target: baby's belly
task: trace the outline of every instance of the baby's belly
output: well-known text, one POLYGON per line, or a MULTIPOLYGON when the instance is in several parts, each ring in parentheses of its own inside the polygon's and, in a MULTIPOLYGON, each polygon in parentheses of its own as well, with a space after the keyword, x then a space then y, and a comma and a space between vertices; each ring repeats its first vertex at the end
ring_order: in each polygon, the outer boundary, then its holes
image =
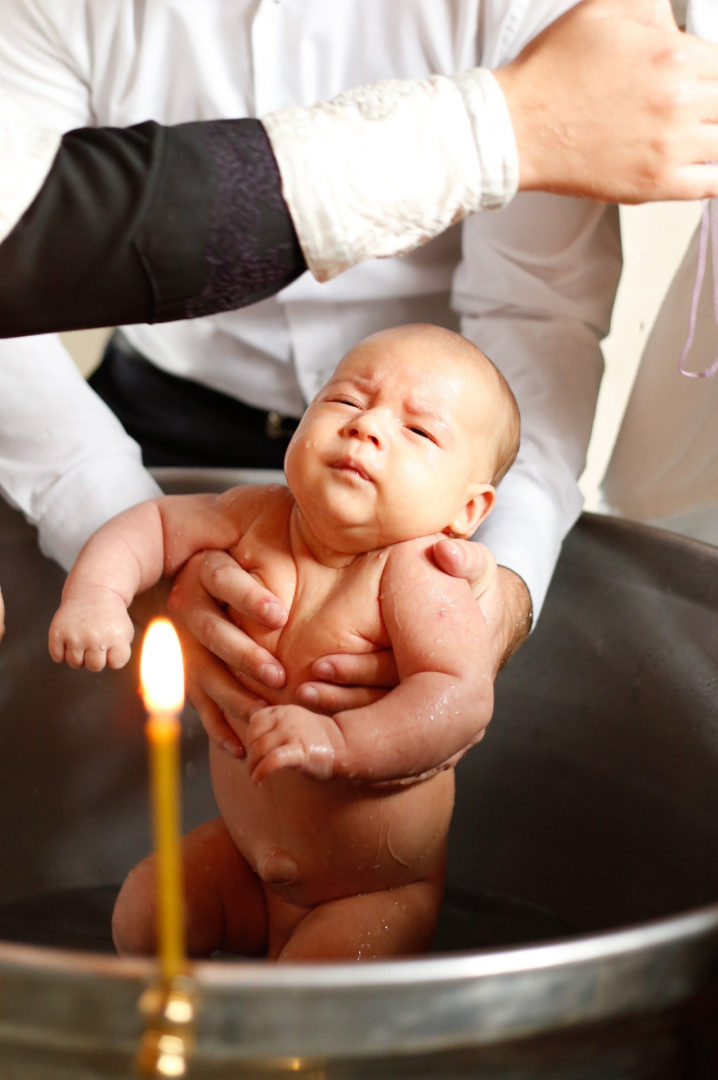
POLYGON ((443 859, 454 799, 454 770, 447 770, 421 783, 404 788, 381 790, 343 780, 315 781, 289 770, 272 775, 259 787, 250 779, 244 762, 232 760, 211 745, 210 751, 213 785, 220 812, 237 847, 263 881, 292 903, 308 907, 343 896, 396 887, 432 874, 443 859))

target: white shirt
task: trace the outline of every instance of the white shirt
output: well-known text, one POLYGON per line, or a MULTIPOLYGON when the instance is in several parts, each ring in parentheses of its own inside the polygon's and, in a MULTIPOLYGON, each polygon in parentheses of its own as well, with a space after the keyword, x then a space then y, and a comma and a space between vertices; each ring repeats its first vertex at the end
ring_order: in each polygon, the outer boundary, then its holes
MULTIPOLYGON (((523 415, 524 433, 519 461, 502 485, 496 511, 479 533, 499 559, 527 581, 536 613, 541 606, 562 541, 582 507, 576 479, 582 470, 602 368, 599 340, 606 333, 621 261, 614 210, 554 196, 521 195, 504 211, 476 216, 463 226, 464 261, 456 228, 414 254, 397 259, 368 262, 321 286, 308 273, 278 296, 249 309, 184 323, 127 329, 129 340, 156 365, 262 407, 297 416, 358 338, 390 324, 420 319, 451 320, 443 295, 450 291, 465 334, 482 346, 509 378, 523 415)), ((388 78, 418 78, 505 63, 574 0, 299 0, 38 0, 2 0, 0 7, 0 89, 29 108, 41 124, 63 130, 86 124, 130 125, 150 118, 166 124, 223 117, 258 116, 289 105, 309 105, 365 82, 388 78)), ((98 519, 86 491, 97 488, 107 456, 118 465, 117 423, 108 417, 106 431, 94 422, 83 459, 78 433, 48 393, 39 409, 32 371, 57 388, 56 402, 71 401, 99 414, 50 339, 34 342, 35 368, 18 363, 18 343, 0 343, 0 487, 39 526, 42 547, 67 567, 98 519), (28 394, 35 398, 32 424, 20 439, 6 440, 7 419, 23 413, 28 394), (50 464, 42 430, 51 431, 54 459, 50 464), (70 445, 73 482, 63 478, 70 445), (35 472, 46 495, 38 499, 35 472), (81 484, 83 469, 95 479, 81 484)), ((104 494, 103 512, 115 511, 156 491, 127 442, 124 472, 115 468, 113 490, 104 494)))

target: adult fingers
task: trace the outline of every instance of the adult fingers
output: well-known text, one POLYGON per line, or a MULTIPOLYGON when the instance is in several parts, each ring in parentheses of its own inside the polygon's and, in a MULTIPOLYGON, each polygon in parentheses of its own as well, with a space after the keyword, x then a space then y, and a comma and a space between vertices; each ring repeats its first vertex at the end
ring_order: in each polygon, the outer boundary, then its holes
POLYGON ((679 170, 677 184, 684 193, 680 196, 687 200, 695 200, 718 197, 718 166, 701 165, 685 166, 679 170))
POLYGON ((189 633, 204 647, 240 673, 249 675, 266 686, 276 688, 283 686, 286 680, 286 674, 282 665, 272 654, 255 642, 232 622, 208 593, 201 579, 200 562, 192 559, 178 576, 168 600, 168 610, 183 623, 189 633))
POLYGON ((288 617, 284 607, 276 596, 270 592, 240 566, 232 556, 223 551, 206 551, 195 556, 198 562, 200 580, 209 594, 221 603, 227 604, 241 614, 270 629, 277 629, 285 625, 288 617))
POLYGON ((224 665, 213 654, 180 628, 186 674, 218 707, 229 723, 245 721, 253 711, 267 703, 262 698, 251 693, 241 686, 224 665))
POLYGON ((187 696, 194 706, 199 716, 205 731, 212 742, 220 749, 229 756, 238 760, 245 756, 245 748, 242 740, 233 730, 219 707, 192 678, 187 678, 187 696))
POLYGON ((491 552, 484 545, 470 541, 454 540, 439 540, 433 547, 433 555, 437 566, 450 576, 465 579, 469 583, 474 597, 478 598, 495 583, 497 571, 496 562, 491 552))
POLYGON ((389 649, 375 652, 360 654, 334 654, 321 657, 312 664, 311 673, 314 680, 346 686, 395 688, 399 681, 393 652, 389 649))
POLYGON ((386 696, 388 689, 354 686, 337 686, 329 683, 315 682, 309 682, 299 685, 296 695, 298 702, 313 711, 331 715, 368 706, 386 696))

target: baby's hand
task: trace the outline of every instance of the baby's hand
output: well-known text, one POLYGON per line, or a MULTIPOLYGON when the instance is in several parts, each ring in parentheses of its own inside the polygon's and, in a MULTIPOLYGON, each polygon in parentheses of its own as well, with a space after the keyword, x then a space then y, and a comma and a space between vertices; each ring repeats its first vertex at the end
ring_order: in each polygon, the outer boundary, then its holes
POLYGON ((134 627, 123 600, 111 590, 100 589, 94 594, 81 598, 69 598, 63 601, 52 622, 49 634, 49 648, 52 658, 58 663, 65 661, 74 669, 84 668, 97 673, 105 668, 106 663, 113 669, 122 668, 130 658, 134 627))
POLYGON ((247 761, 250 773, 255 782, 260 783, 272 773, 284 768, 293 768, 316 780, 326 780, 334 776, 337 752, 345 743, 335 720, 295 705, 268 706, 252 714, 247 733, 247 761))

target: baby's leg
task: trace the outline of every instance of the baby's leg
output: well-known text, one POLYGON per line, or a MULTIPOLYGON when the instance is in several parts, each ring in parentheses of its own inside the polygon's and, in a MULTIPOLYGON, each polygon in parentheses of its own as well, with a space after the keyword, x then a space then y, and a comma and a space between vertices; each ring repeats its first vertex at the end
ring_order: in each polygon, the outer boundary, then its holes
MULTIPOLYGON (((190 956, 208 956, 217 949, 242 955, 255 956, 264 954, 267 940, 267 910, 262 884, 233 842, 222 819, 218 818, 195 829, 182 839, 186 903, 187 951, 190 956)), ((148 955, 156 952, 156 857, 151 855, 131 871, 123 885, 113 913, 113 937, 120 955, 148 955)))
POLYGON ((390 890, 362 894, 329 902, 310 910, 298 924, 277 957, 281 961, 330 960, 354 961, 412 955, 425 952, 429 946, 437 923, 443 895, 443 882, 422 880, 390 890))

